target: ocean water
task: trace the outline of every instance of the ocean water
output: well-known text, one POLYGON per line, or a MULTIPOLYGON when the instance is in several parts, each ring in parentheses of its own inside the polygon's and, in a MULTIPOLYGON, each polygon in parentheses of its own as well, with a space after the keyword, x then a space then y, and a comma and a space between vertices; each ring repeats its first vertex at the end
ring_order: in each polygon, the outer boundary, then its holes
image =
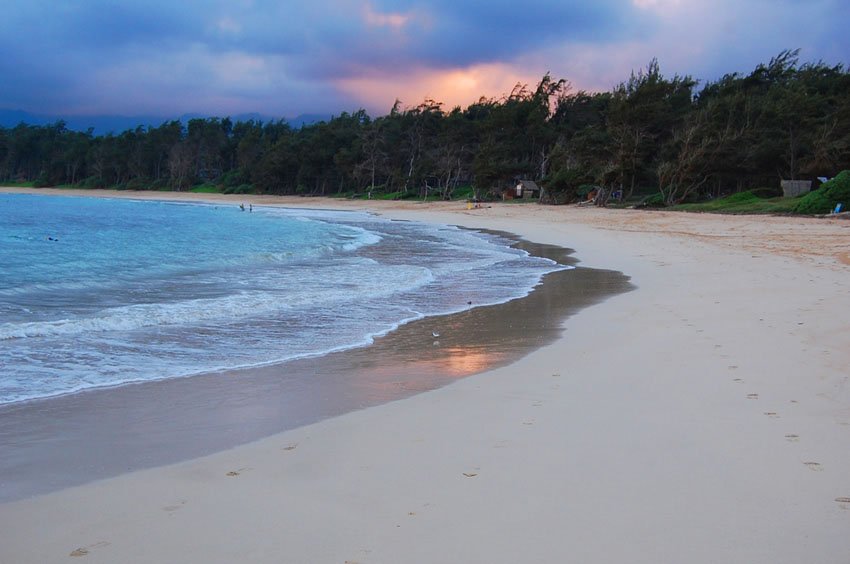
POLYGON ((545 274, 564 267, 509 247, 510 240, 451 227, 387 220, 364 213, 262 208, 242 212, 236 205, 203 205, 155 201, 0 194, 0 404, 77 392, 88 389, 283 362, 369 344, 373 338, 413 320, 506 301, 527 295, 545 274))

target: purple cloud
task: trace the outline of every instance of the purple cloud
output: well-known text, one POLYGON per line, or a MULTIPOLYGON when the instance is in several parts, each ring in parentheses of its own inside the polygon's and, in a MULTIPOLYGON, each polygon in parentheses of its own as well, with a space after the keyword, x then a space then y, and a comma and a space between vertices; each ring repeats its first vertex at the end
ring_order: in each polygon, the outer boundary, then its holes
POLYGON ((664 70, 711 80, 728 71, 746 71, 785 48, 801 47, 803 60, 823 59, 830 63, 847 62, 850 40, 842 28, 849 14, 844 0, 793 1, 789 0, 596 0, 469 1, 316 0, 308 5, 270 0, 88 1, 32 0, 7 7, 0 22, 0 75, 7 77, 0 93, 0 108, 18 108, 41 113, 145 113, 170 117, 187 111, 214 114, 253 112, 291 116, 303 112, 338 112, 364 106, 374 113, 386 111, 391 100, 402 93, 413 104, 418 96, 458 93, 462 81, 471 101, 481 95, 496 96, 510 89, 515 79, 534 81, 547 71, 572 81, 577 87, 607 89, 655 56, 664 70), (477 86, 492 90, 472 93, 477 86))

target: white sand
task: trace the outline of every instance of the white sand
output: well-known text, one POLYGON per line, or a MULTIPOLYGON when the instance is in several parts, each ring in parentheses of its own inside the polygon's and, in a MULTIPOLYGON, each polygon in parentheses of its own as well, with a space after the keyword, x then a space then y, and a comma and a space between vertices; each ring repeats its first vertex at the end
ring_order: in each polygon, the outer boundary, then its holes
POLYGON ((335 202, 295 199, 289 205, 371 208, 389 216, 508 230, 535 241, 573 247, 585 266, 618 269, 632 276, 639 289, 586 309, 566 321, 564 338, 514 364, 412 398, 346 415, 201 459, 132 474, 0 507, 0 563, 96 562, 480 563, 850 563, 850 383, 850 225, 849 221, 717 216, 510 205, 467 211, 459 204, 428 205, 335 202))

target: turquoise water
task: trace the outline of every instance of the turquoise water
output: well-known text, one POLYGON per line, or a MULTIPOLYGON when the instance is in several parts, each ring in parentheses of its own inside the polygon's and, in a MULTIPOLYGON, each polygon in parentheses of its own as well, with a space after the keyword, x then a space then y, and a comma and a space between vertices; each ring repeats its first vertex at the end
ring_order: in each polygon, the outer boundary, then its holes
POLYGON ((411 320, 504 301, 526 295, 544 274, 561 267, 508 247, 509 242, 498 237, 442 226, 390 221, 360 213, 254 208, 253 213, 233 205, 205 205, 113 199, 0 194, 0 404, 135 382, 176 377, 279 362, 368 344, 373 338, 411 320))

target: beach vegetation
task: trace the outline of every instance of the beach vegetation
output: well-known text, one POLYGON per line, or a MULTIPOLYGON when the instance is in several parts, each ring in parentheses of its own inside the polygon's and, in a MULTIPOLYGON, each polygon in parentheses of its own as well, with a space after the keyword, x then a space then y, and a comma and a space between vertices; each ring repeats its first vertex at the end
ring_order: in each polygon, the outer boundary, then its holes
POLYGON ((29 188, 34 187, 35 182, 30 180, 31 181, 8 180, 1 183, 5 186, 14 187, 27 187, 29 188))
POLYGON ((665 200, 663 195, 658 192, 654 192, 654 193, 644 196, 634 203, 634 207, 641 208, 661 208, 665 207, 665 200))
POLYGON ((794 209, 795 212, 801 214, 825 214, 835 210, 837 204, 842 204, 845 209, 850 205, 850 170, 844 170, 835 177, 825 182, 816 190, 812 191, 800 198, 794 209))
POLYGON ((586 201, 593 193, 606 195, 599 203, 621 206, 653 206, 706 211, 793 213, 824 213, 846 198, 840 190, 824 186, 800 200, 781 199, 780 181, 836 176, 850 166, 850 71, 840 64, 800 63, 797 50, 786 50, 747 73, 732 73, 707 82, 685 75, 666 76, 656 58, 607 92, 575 91, 567 80, 545 75, 536 85, 518 84, 502 98, 482 98, 467 106, 450 108, 430 98, 412 106, 396 101, 385 116, 373 117, 361 109, 297 128, 284 121, 236 121, 217 117, 167 121, 108 135, 69 130, 63 121, 43 126, 23 125, 0 129, 0 183, 38 186, 74 185, 79 187, 271 194, 386 199, 451 200, 499 200, 512 198, 519 180, 531 180, 541 187, 539 202, 557 204, 586 201))
POLYGON ((146 190, 150 189, 148 182, 142 178, 134 177, 136 178, 131 178, 124 182, 116 186, 115 188, 121 190, 131 190, 133 191, 146 190))
POLYGON ((100 188, 105 188, 106 184, 102 180, 100 177, 93 175, 82 179, 79 183, 79 188, 87 188, 91 189, 100 188))
MULTIPOLYGON (((386 200, 398 200, 405 199, 406 196, 409 197, 413 195, 411 194, 400 191, 390 192, 379 191, 372 192, 371 199, 386 200)), ((361 196, 367 199, 371 196, 367 193, 368 194, 361 196)))
POLYGON ((226 172, 215 182, 220 185, 226 187, 234 187, 250 183, 250 176, 246 171, 240 168, 236 168, 226 172))
POLYGON ((253 194, 257 192, 254 186, 251 184, 244 183, 237 186, 228 186, 223 188, 222 193, 227 194, 253 194))
POLYGON ((693 203, 685 203, 674 206, 670 209, 685 211, 739 214, 784 214, 793 213, 800 200, 799 198, 790 198, 771 196, 772 190, 756 189, 729 195, 724 197, 693 203))
POLYGON ((453 190, 451 195, 452 199, 461 200, 473 200, 477 198, 475 187, 470 185, 466 185, 462 186, 459 186, 453 190))
POLYGON ((32 186, 37 188, 44 187, 52 187, 53 184, 48 176, 45 171, 41 171, 37 178, 32 182, 32 186))
POLYGON ((224 189, 223 186, 217 184, 211 183, 204 183, 199 185, 194 186, 189 190, 194 193, 222 193, 224 189))

